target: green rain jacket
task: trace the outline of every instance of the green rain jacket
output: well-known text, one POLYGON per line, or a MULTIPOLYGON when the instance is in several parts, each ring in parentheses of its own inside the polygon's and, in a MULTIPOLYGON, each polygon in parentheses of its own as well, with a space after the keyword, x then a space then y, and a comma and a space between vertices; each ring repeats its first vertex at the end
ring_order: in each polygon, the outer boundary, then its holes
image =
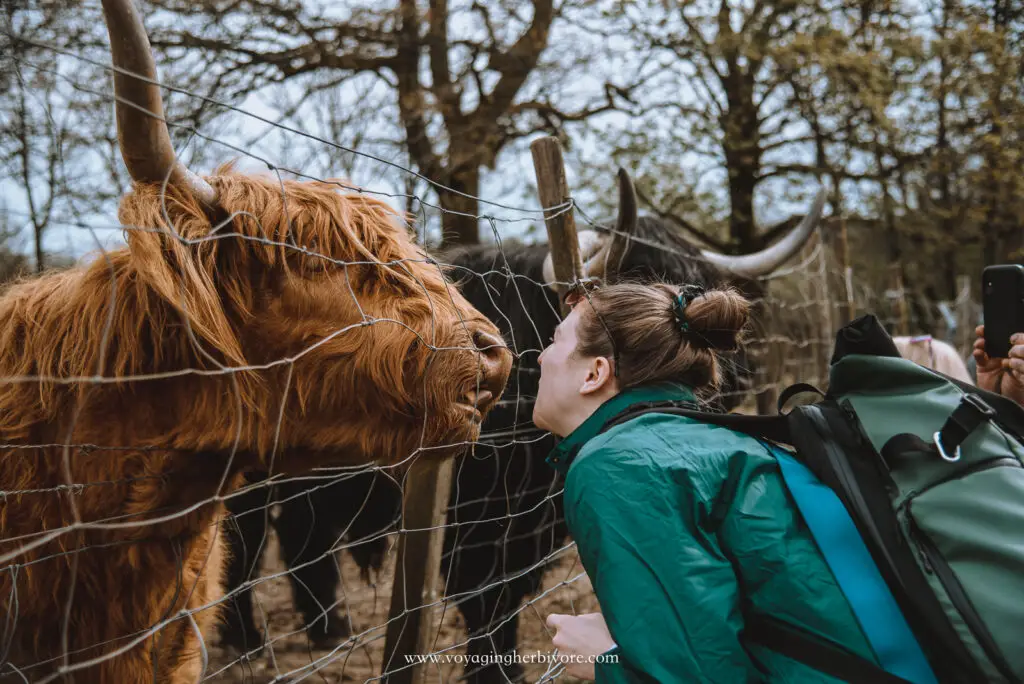
POLYGON ((669 414, 644 414, 597 435, 606 423, 634 403, 694 399, 692 392, 678 385, 660 384, 628 389, 609 400, 552 451, 547 462, 566 475, 564 496, 566 519, 614 640, 619 663, 597 663, 597 683, 631 682, 743 684, 747 682, 796 683, 834 683, 838 680, 758 645, 743 642, 744 615, 763 613, 825 638, 873 662, 878 662, 848 603, 788 493, 775 458, 759 441, 732 430, 669 414))

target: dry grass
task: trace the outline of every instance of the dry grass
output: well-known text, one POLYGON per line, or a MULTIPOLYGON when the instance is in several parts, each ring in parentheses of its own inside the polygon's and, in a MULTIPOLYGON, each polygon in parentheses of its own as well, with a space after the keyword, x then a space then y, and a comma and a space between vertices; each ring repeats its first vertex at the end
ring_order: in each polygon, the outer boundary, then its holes
MULTIPOLYGON (((356 637, 335 651, 314 649, 303 631, 301 617, 293 610, 288 579, 283 575, 259 584, 255 591, 257 608, 265 617, 272 648, 248 662, 241 662, 237 654, 213 645, 210 651, 209 681, 227 684, 304 681, 329 683, 370 681, 380 676, 395 557, 393 545, 375 587, 369 586, 360 578, 358 566, 344 553, 339 554, 343 578, 338 600, 349 612, 356 637)), ((573 546, 553 559, 545 575, 541 597, 526 601, 520 614, 519 654, 551 653, 550 636, 543 621, 549 613, 584 613, 598 611, 598 604, 573 546)), ((464 654, 465 626, 457 607, 445 606, 432 652, 464 654)), ((434 683, 455 681, 464 668, 462 664, 432 664, 427 681, 434 683)), ((284 568, 277 559, 277 541, 271 532, 262 572, 264 576, 283 573, 284 568)), ((548 666, 538 663, 525 665, 527 682, 535 682, 544 678, 548 666)), ((564 675, 557 678, 563 682, 579 681, 564 675)))

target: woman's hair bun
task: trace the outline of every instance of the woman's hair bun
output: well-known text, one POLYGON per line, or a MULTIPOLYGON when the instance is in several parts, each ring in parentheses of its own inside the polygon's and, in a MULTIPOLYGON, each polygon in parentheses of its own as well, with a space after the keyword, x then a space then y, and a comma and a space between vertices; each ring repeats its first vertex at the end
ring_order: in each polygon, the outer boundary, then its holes
POLYGON ((719 351, 732 351, 738 348, 744 331, 749 321, 750 302, 733 288, 708 290, 690 297, 683 291, 687 303, 684 312, 688 328, 687 337, 691 344, 719 351))
POLYGON ((715 390, 719 386, 721 372, 720 353, 737 350, 752 306, 737 290, 725 288, 703 291, 691 286, 657 282, 653 283, 619 283, 595 289, 582 301, 576 331, 577 342, 576 353, 583 358, 605 357, 613 362, 620 389, 660 381, 678 382, 693 387, 701 396, 715 390))

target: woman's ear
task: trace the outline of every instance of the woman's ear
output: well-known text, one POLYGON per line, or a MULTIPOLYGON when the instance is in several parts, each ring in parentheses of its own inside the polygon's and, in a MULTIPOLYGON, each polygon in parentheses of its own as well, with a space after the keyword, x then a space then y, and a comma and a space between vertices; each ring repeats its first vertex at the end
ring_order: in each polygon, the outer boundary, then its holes
POLYGON ((581 395, 591 395, 614 389, 616 388, 616 381, 613 374, 610 360, 605 357, 599 356, 592 359, 589 363, 586 376, 580 390, 581 395))

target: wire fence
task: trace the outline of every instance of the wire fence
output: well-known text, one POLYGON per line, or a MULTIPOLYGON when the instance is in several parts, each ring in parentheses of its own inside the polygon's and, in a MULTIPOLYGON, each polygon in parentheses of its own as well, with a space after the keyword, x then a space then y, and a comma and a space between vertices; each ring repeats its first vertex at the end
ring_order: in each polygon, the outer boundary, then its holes
MULTIPOLYGON (((389 226, 365 198, 418 207, 410 230, 445 221, 444 208, 424 195, 362 188, 285 167, 192 128, 188 135, 267 167, 259 198, 198 230, 175 221, 174 197, 158 192, 153 224, 123 225, 129 247, 105 251, 89 263, 14 285, 0 299, 4 351, 0 371, 0 590, 4 611, 0 633, 0 680, 45 682, 92 670, 145 651, 148 672, 124 669, 122 675, 161 681, 165 673, 218 682, 378 681, 427 663, 427 680, 546 681, 565 678, 552 653, 547 614, 595 612, 599 607, 564 523, 560 478, 543 463, 553 439, 530 423, 538 382, 537 358, 559 319, 557 300, 541 274, 546 248, 512 239, 516 224, 543 222, 541 209, 477 199, 490 243, 478 249, 414 255, 378 249, 389 226), (470 309, 436 279, 439 268, 460 285, 468 303, 492 320, 515 357, 506 391, 474 437, 437 436, 422 405, 411 422, 384 385, 403 376, 455 382, 429 370, 437 358, 477 361, 482 352, 462 334, 470 309), (413 532, 402 522, 401 501, 412 487, 410 462, 458 451, 445 519, 441 579, 420 610, 432 609, 428 652, 385 658, 388 628, 405 615, 391 610, 399 538, 413 532), (181 277, 171 284, 144 277, 142 261, 155 258, 145 234, 163 239, 156 254, 173 268, 211 268, 197 282, 217 291, 214 300, 202 300, 181 277), (332 227, 341 239, 310 229, 312 202, 295 180, 337 188, 332 227), (361 348, 391 339, 365 332, 380 326, 426 350, 410 367, 361 348), (240 324, 233 312, 196 311, 196 307, 257 306, 257 326, 240 324), (188 666, 159 660, 177 644, 194 644, 188 666), (425 319, 403 316, 397 298, 414 299, 433 313, 425 319), (357 447, 360 438, 366 445, 414 443, 408 451, 387 454, 357 447), (387 362, 401 367, 355 373, 344 369, 387 362), (309 303, 329 296, 348 300, 323 309, 309 303), (365 431, 402 433, 389 442, 365 431), (310 272, 296 285, 284 271, 310 272), (216 348, 216 339, 233 339, 236 349, 216 348), (226 336, 213 329, 222 322, 232 328, 226 336), (245 254, 247 268, 228 268, 245 254)), ((968 288, 946 307, 957 313, 959 329, 926 330, 905 311, 903 291, 861 281, 837 248, 838 222, 832 221, 785 267, 748 285, 761 293, 756 327, 718 400, 743 412, 793 381, 824 385, 835 329, 854 312, 876 312, 895 333, 945 335, 964 349, 962 331, 978 316, 968 288)), ((686 284, 700 272, 698 251, 662 224, 639 236, 629 258, 640 271, 660 252, 670 278, 686 284)), ((371 158, 397 175, 415 175, 441 193, 453 191, 389 160, 371 158)), ((611 231, 570 202, 561 208, 605 236, 611 231)), ((71 87, 114 102, 114 93, 93 83, 72 82, 71 87)), ((318 143, 355 156, 362 152, 319 138, 318 143)), ((261 118, 289 135, 309 138, 304 132, 261 118)), ((209 103, 249 118, 254 114, 205 98, 209 103)), ((19 71, 38 68, 31 60, 16 60, 19 71)))

